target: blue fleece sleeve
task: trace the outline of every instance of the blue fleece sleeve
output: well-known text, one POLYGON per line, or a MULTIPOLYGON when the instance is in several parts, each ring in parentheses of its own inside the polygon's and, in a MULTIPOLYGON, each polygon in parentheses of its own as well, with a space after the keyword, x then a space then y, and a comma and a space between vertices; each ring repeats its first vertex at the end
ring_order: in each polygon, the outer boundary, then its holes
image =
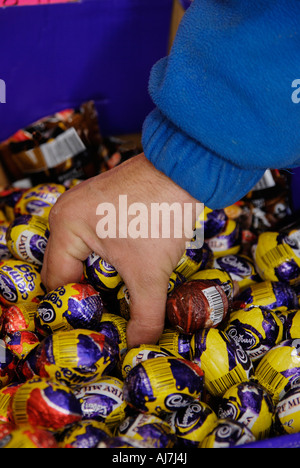
POLYGON ((221 208, 229 205, 240 199, 254 186, 267 168, 292 168, 300 165, 300 105, 292 101, 292 83, 300 77, 300 0, 194 0, 182 19, 170 55, 158 62, 152 69, 149 84, 149 92, 156 107, 144 121, 142 140, 145 156, 159 169, 196 198, 211 208, 221 208))

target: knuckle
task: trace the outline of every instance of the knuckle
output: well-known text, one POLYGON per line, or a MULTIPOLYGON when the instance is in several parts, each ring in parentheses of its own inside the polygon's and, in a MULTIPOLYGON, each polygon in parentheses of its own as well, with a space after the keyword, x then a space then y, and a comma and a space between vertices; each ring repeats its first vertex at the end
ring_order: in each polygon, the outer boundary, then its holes
POLYGON ((67 217, 69 209, 68 210, 68 205, 64 199, 62 197, 64 196, 61 196, 52 207, 49 214, 49 223, 50 227, 62 221, 67 217))
POLYGON ((48 219, 50 227, 59 219, 60 215, 59 216, 60 209, 57 205, 56 203, 51 209, 49 214, 49 218, 48 219))

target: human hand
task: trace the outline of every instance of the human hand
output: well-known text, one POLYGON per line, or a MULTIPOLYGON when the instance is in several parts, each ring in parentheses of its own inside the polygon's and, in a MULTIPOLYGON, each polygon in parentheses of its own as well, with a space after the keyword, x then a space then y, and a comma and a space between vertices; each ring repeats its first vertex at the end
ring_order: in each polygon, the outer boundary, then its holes
MULTIPOLYGON (((186 243, 192 236, 192 230, 198 214, 199 203, 170 179, 154 167, 146 158, 143 153, 111 170, 81 183, 61 196, 51 210, 49 219, 50 229, 50 236, 46 250, 41 274, 43 282, 49 291, 70 282, 80 282, 83 272, 83 262, 93 252, 99 255, 118 271, 129 291, 130 297, 130 318, 127 328, 127 339, 129 348, 142 343, 155 344, 163 331, 165 318, 165 311, 169 278, 185 250, 186 243), (176 202, 183 208, 185 203, 193 204, 193 213, 189 236, 184 232, 184 222, 175 218, 170 227, 170 236, 166 238, 153 238, 150 231, 147 238, 135 238, 129 235, 122 237, 124 226, 117 226, 116 237, 99 238, 97 208, 104 203, 110 203, 116 208, 116 219, 119 219, 119 195, 126 195, 128 207, 135 203, 142 204, 150 214, 152 204, 166 202, 169 206, 176 202), (178 238, 173 236, 176 231, 178 238)), ((132 217, 128 216, 128 224, 132 217)), ((156 226, 161 230, 161 224, 156 226)))

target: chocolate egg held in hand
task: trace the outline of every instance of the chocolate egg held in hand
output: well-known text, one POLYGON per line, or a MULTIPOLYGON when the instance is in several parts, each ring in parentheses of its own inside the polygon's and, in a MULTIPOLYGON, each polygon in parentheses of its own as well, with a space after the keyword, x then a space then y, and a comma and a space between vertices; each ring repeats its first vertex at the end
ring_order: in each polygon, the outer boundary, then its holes
POLYGON ((209 280, 193 280, 184 283, 176 288, 170 295, 167 300, 167 304, 166 309, 167 317, 171 325, 180 331, 189 334, 193 334, 198 330, 204 328, 213 328, 218 326, 227 315, 229 306, 227 297, 223 289, 216 282, 209 280))

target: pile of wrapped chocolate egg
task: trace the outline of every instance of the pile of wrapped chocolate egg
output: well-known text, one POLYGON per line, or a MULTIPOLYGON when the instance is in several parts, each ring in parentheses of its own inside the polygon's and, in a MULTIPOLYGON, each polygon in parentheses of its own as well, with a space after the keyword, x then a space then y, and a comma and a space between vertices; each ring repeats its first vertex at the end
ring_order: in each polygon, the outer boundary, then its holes
POLYGON ((273 172, 273 197, 264 195, 264 190, 253 191, 237 204, 221 210, 205 209, 198 221, 204 229, 205 244, 198 248, 187 248, 170 278, 166 306, 165 329, 156 345, 142 344, 129 350, 126 341, 126 328, 130 315, 130 294, 121 277, 114 267, 94 253, 84 262, 84 274, 81 282, 64 285, 48 293, 41 281, 41 267, 50 232, 48 222, 49 211, 62 193, 81 181, 73 181, 67 186, 54 183, 42 184, 26 189, 11 188, 0 194, 1 207, 0 216, 0 446, 4 448, 180 448, 233 447, 300 431, 300 226, 295 222, 279 228, 284 220, 290 220, 293 214, 282 186, 281 173, 273 172))

